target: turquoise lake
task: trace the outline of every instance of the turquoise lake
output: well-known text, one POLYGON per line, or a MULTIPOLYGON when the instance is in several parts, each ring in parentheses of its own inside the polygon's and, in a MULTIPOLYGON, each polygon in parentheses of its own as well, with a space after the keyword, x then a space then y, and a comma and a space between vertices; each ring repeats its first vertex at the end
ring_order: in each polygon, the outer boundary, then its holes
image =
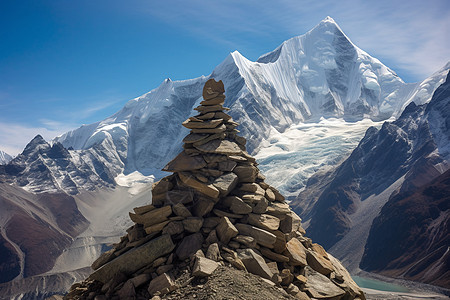
POLYGON ((405 287, 398 285, 381 281, 375 279, 365 278, 357 276, 352 276, 352 279, 362 288, 366 288, 383 291, 394 292, 409 292, 409 290, 405 287))

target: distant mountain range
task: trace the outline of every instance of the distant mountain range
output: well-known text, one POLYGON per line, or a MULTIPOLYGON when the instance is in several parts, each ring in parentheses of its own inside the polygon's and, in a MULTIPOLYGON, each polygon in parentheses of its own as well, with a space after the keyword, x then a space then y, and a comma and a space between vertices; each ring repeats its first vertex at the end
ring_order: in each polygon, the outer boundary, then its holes
MULTIPOLYGON (((436 88, 444 82, 450 67, 450 63, 420 83, 406 83, 393 71, 353 44, 334 21, 328 17, 306 34, 287 40, 275 50, 262 56, 254 63, 235 50, 210 75, 183 81, 165 80, 159 87, 140 97, 130 100, 120 111, 104 120, 78 128, 48 142, 37 136, 26 147, 23 152, 6 164, 0 165, 0 186, 5 189, 2 202, 17 208, 0 212, 0 224, 6 229, 14 225, 12 216, 27 214, 24 224, 41 221, 58 232, 61 242, 41 269, 35 270, 33 257, 19 239, 14 240, 7 231, 2 229, 1 240, 6 256, 0 256, 0 270, 10 270, 2 279, 5 283, 16 275, 25 276, 44 273, 54 263, 53 269, 43 277, 69 273, 87 266, 129 224, 123 219, 131 208, 150 201, 150 182, 163 176, 162 167, 180 152, 182 141, 189 131, 179 125, 196 111, 192 110, 200 103, 202 87, 210 77, 224 82, 226 93, 225 105, 231 109, 229 113, 240 125, 238 129, 248 142, 247 149, 253 154, 268 153, 260 165, 271 184, 295 195, 303 191, 292 203, 309 226, 308 233, 351 265, 354 259, 347 260, 337 246, 355 227, 354 213, 370 201, 362 200, 382 192, 410 185, 415 187, 427 182, 420 182, 422 169, 435 178, 448 169, 448 158, 435 151, 431 144, 449 145, 442 134, 437 141, 432 134, 444 130, 440 123, 449 115, 438 118, 421 105, 429 102, 436 88), (302 138, 309 128, 322 122, 336 119, 348 127, 339 138, 331 136, 332 143, 315 144, 318 140, 302 138), (77 204, 69 206, 75 217, 70 231, 56 221, 60 216, 51 216, 55 198, 77 204), (313 165, 305 169, 298 153, 291 151, 299 143, 307 148, 320 147, 324 150, 307 159, 313 165), (394 123, 386 123, 380 129, 370 128, 359 145, 365 129, 382 121, 397 119, 394 123), (285 166, 289 166, 296 170, 270 177, 285 166), (344 159, 358 146, 343 165, 333 168, 344 159), (49 202, 34 204, 41 197, 49 202), (46 218, 34 211, 47 211, 46 218), (410 180, 401 180, 408 172, 410 180), (23 265, 15 263, 22 256, 23 265), (427 123, 428 129, 422 129, 422 123, 427 123), (334 158, 323 162, 328 155, 334 158), (351 130, 358 123, 358 131, 351 130), (280 151, 271 151, 274 146, 280 151)), ((0 294, 17 295, 25 292, 12 283, 0 284, 0 294)), ((385 192, 383 200, 377 200, 371 221, 393 193, 385 192)), ((362 257, 371 222, 358 249, 358 264, 362 257)), ((43 289, 45 278, 36 283, 22 284, 34 291, 43 289)), ((51 290, 68 286, 74 278, 70 274, 51 290)), ((28 244, 37 246, 41 234, 22 236, 33 240, 28 244)), ((329 134, 318 130, 317 137, 329 134)))
POLYGON ((355 272, 358 268, 407 279, 416 280, 448 287, 449 281, 448 267, 450 263, 450 257, 448 251, 450 206, 448 173, 450 154, 450 75, 445 82, 437 89, 429 103, 421 105, 410 103, 396 121, 384 123, 380 130, 372 127, 367 130, 366 134, 357 147, 345 161, 331 171, 313 176, 305 189, 292 204, 309 223, 307 230, 312 239, 322 244, 350 266, 355 272))

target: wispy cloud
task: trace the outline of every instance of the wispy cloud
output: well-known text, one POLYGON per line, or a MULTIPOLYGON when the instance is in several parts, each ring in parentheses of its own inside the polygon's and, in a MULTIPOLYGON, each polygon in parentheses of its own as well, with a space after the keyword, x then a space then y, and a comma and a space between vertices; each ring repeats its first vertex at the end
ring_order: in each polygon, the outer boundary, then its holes
POLYGON ((6 152, 11 155, 16 155, 20 153, 24 148, 29 141, 34 137, 39 134, 43 136, 48 142, 55 137, 73 128, 68 126, 65 124, 49 120, 43 120, 49 127, 30 127, 15 123, 8 123, 0 122, 0 149, 6 152))
POLYGON ((338 1, 331 0, 319 1, 308 0, 304 1, 292 0, 269 1, 259 0, 242 1, 232 0, 224 2, 195 0, 189 1, 189 5, 181 5, 179 1, 169 0, 165 1, 146 2, 144 12, 150 14, 171 26, 175 26, 192 33, 194 35, 238 49, 250 47, 248 38, 251 34, 253 38, 274 38, 274 36, 293 36, 302 34, 328 15, 334 18, 348 35, 359 47, 389 64, 394 69, 399 68, 411 73, 411 77, 420 80, 442 67, 449 59, 450 38, 448 32, 450 25, 450 6, 447 0, 422 1, 418 0, 404 1, 381 0, 377 1, 348 0, 338 1))

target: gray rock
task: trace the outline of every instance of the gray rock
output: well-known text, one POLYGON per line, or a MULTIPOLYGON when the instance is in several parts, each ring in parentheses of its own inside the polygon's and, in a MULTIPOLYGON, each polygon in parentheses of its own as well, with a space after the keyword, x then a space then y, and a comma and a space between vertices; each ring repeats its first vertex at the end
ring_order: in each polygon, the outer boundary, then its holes
POLYGON ((171 276, 166 273, 163 273, 151 281, 148 290, 149 293, 152 297, 156 292, 160 292, 161 294, 165 294, 174 290, 177 288, 175 282, 171 276))
POLYGON ((220 261, 221 259, 219 247, 217 243, 214 243, 210 244, 207 250, 206 257, 207 258, 216 261, 220 261))
POLYGON ((251 249, 238 249, 238 256, 244 264, 246 268, 249 272, 267 279, 271 280, 273 276, 272 272, 265 262, 263 258, 251 249))
POLYGON ((219 190, 221 196, 224 197, 230 193, 235 187, 237 185, 238 179, 237 175, 231 172, 229 173, 224 174, 216 179, 212 184, 215 187, 219 190))
POLYGON ((223 217, 222 217, 221 221, 217 227, 216 228, 217 235, 220 241, 225 244, 228 244, 230 240, 238 234, 238 231, 235 226, 231 223, 227 216, 223 217))
POLYGON ((170 236, 171 235, 162 235, 162 236, 152 240, 137 248, 132 249, 106 264, 104 265, 89 276, 89 279, 96 280, 105 283, 112 279, 115 273, 123 273, 127 275, 130 275, 134 273, 138 270, 152 263, 157 258, 170 253, 175 247, 170 236))
POLYGON ((184 237, 184 238, 176 250, 176 254, 180 260, 184 260, 184 259, 188 258, 198 250, 201 249, 202 244, 204 240, 202 234, 198 232, 197 233, 184 237))
POLYGON ((196 277, 205 277, 209 276, 216 270, 219 265, 218 263, 210 259, 202 257, 198 257, 195 263, 193 268, 192 275, 196 277))
POLYGON ((336 297, 337 298, 345 294, 345 291, 334 284, 330 279, 323 275, 315 271, 309 267, 305 267, 307 281, 305 285, 308 294, 312 297, 319 299, 332 298, 336 297))
POLYGON ((268 248, 273 248, 273 246, 277 239, 275 235, 265 230, 261 229, 257 227, 246 224, 239 223, 235 225, 240 234, 245 235, 251 236, 251 237, 255 238, 256 242, 259 244, 268 248))
POLYGON ((182 222, 184 229, 188 232, 193 233, 198 232, 201 228, 203 224, 203 218, 197 217, 191 217, 184 219, 182 222))

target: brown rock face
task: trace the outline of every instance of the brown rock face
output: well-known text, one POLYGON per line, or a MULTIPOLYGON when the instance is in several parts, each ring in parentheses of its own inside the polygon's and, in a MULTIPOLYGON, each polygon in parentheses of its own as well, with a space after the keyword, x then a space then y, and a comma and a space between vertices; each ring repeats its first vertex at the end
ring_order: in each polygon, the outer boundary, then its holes
POLYGON ((196 109, 199 114, 186 120, 183 125, 191 130, 179 155, 163 169, 173 173, 154 184, 152 192, 152 204, 135 209, 129 216, 136 223, 113 249, 96 261, 94 265, 97 269, 87 281, 73 286, 66 299, 79 299, 104 295, 108 297, 136 295, 155 296, 167 294, 178 288, 176 282, 188 270, 193 277, 211 277, 220 264, 228 264, 239 270, 245 270, 261 277, 268 283, 282 287, 289 294, 301 299, 326 298, 364 299, 364 295, 347 272, 335 259, 331 261, 323 249, 304 236, 300 218, 291 210, 281 194, 273 187, 264 182, 264 177, 258 170, 256 160, 245 151, 245 139, 237 136, 236 123, 224 111, 225 96, 223 83, 210 79, 205 85, 203 92, 204 101, 196 109), (140 283, 139 289, 130 282, 140 283), (121 286, 118 290, 111 286, 121 286))

